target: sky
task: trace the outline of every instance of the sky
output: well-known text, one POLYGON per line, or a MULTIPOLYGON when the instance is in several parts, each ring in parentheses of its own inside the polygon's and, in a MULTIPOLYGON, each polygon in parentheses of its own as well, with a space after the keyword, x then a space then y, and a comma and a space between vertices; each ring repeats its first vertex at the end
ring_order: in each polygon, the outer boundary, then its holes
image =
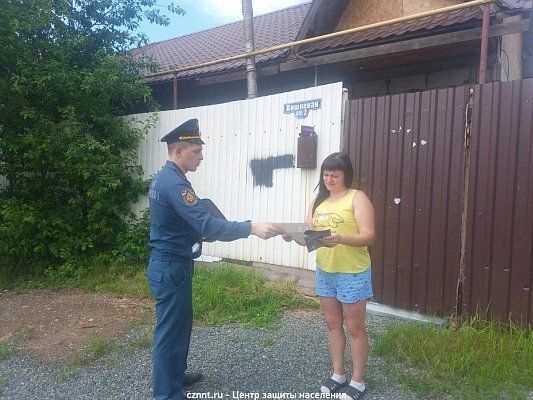
MULTIPOLYGON (((140 31, 145 32, 148 36, 151 43, 160 41, 200 31, 232 22, 237 21, 242 19, 241 0, 173 0, 174 4, 184 9, 186 14, 184 15, 176 15, 166 11, 166 7, 162 7, 162 11, 171 18, 170 25, 165 27, 163 26, 153 25, 148 22, 141 24, 140 31)), ((299 4, 308 2, 311 0, 252 0, 253 11, 255 16, 299 4)), ((160 0, 156 3, 161 6, 167 6, 172 0, 160 0)))

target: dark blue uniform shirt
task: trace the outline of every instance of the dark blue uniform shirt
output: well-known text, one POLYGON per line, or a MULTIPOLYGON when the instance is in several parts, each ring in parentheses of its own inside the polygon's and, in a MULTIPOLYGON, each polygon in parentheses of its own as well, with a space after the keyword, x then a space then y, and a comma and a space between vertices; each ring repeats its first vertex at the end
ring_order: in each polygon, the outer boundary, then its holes
POLYGON ((153 253, 169 253, 176 256, 176 259, 190 260, 201 255, 201 248, 202 238, 210 240, 232 241, 250 236, 251 222, 233 222, 213 218, 202 206, 185 175, 175 163, 167 161, 163 169, 155 175, 149 189, 149 198, 151 218, 150 243, 153 253))

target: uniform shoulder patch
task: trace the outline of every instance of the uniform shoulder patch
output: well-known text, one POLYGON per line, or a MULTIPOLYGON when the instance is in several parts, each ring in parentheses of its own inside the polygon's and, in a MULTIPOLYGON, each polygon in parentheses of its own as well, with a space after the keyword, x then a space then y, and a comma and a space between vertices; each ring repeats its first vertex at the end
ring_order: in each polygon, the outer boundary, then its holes
POLYGON ((198 198, 194 192, 193 190, 187 188, 182 190, 181 194, 183 202, 188 206, 195 206, 198 202, 198 198))

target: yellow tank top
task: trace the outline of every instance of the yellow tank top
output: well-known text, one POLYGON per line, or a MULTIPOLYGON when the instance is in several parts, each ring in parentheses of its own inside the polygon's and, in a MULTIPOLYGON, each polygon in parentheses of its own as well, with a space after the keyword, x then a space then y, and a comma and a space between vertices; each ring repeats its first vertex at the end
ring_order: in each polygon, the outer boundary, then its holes
MULTIPOLYGON (((316 209, 313 215, 313 226, 315 230, 324 230, 329 229, 333 232, 341 234, 353 234, 359 232, 358 227, 353 215, 353 208, 352 204, 353 198, 357 190, 351 188, 345 196, 335 202, 323 201, 316 209)), ((317 265, 323 270, 327 272, 358 273, 362 272, 370 267, 370 258, 367 247, 353 247, 339 244, 334 247, 320 247, 317 251, 317 265)))

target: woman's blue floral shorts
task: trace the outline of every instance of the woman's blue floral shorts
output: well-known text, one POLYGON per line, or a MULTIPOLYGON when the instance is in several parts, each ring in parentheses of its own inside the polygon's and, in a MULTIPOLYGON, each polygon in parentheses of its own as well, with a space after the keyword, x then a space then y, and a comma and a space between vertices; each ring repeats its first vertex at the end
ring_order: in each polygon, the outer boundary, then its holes
POLYGON ((331 273, 323 271, 318 265, 316 271, 316 295, 322 297, 333 297, 343 303, 355 303, 373 297, 371 274, 371 267, 360 273, 331 273))

